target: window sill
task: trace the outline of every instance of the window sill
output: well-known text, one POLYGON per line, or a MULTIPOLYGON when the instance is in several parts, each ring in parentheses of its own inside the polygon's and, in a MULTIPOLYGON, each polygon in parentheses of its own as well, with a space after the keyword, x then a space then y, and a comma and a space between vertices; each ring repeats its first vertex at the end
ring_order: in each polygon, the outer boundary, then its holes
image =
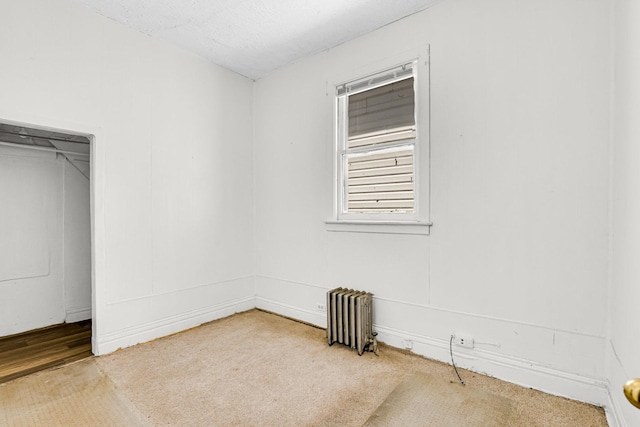
POLYGON ((379 221, 333 220, 326 220, 325 224, 327 231, 336 232, 374 233, 391 234, 429 235, 432 223, 424 222, 379 221))

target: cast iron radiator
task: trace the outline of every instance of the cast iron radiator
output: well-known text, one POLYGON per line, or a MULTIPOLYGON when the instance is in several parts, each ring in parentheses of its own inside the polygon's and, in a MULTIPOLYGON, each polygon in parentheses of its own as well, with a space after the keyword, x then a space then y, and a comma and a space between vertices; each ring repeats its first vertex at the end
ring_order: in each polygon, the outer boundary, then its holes
POLYGON ((329 345, 338 342, 357 350, 360 356, 366 349, 377 354, 377 342, 376 337, 377 333, 373 332, 373 294, 366 292, 343 288, 337 288, 327 292, 327 339, 329 345))

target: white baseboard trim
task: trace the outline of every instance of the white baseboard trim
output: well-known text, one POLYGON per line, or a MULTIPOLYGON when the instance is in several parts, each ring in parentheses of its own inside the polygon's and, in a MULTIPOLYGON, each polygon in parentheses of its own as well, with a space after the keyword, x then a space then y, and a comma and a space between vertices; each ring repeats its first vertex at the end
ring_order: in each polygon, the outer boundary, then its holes
MULTIPOLYGON (((607 402, 604 407, 607 420, 610 427, 627 427, 627 425, 623 418, 621 409, 619 405, 618 400, 614 399, 611 393, 612 388, 610 383, 607 383, 607 402)), ((622 394, 621 386, 618 393, 622 394)))
POLYGON ((92 318, 92 307, 85 307, 81 308, 66 309, 66 313, 65 322, 68 323, 81 322, 79 321, 87 320, 92 318))
MULTIPOLYGON (((476 372, 494 377, 523 386, 533 388, 548 393, 582 401, 600 406, 607 406, 609 403, 607 383, 603 380, 557 370, 530 361, 507 356, 482 349, 463 349, 457 346, 454 350, 454 358, 457 366, 476 372)), ((378 332, 378 341, 399 348, 407 348, 410 341, 412 352, 428 358, 451 364, 449 341, 415 335, 385 327, 374 325, 374 329, 378 332)))
MULTIPOLYGON (((587 377, 558 370, 531 361, 508 356, 477 348, 468 350, 454 347, 454 356, 457 366, 476 372, 499 378, 522 386, 529 387, 548 393, 607 407, 609 403, 609 394, 606 382, 600 379, 587 377)), ((390 346, 403 349, 407 348, 407 341, 411 342, 411 352, 425 357, 451 364, 451 359, 448 341, 413 334, 374 324, 374 328, 378 333, 378 340, 390 346)), ((256 307, 322 327, 326 327, 326 313, 304 309, 263 297, 256 297, 256 307)))
POLYGON ((301 321, 324 328, 326 328, 327 317, 325 311, 315 311, 304 309, 287 304, 281 302, 258 296, 255 298, 256 308, 265 310, 301 321))
MULTIPOLYGON (((454 348, 454 357, 457 366, 476 372, 488 375, 523 386, 549 393, 605 407, 608 422, 613 427, 625 427, 618 403, 610 394, 610 385, 605 380, 558 370, 529 360, 509 356, 478 348, 470 349, 454 348)), ((93 350, 96 355, 106 354, 116 350, 177 332, 242 311, 258 308, 312 324, 323 328, 326 327, 326 312, 307 309, 260 296, 251 295, 223 303, 106 334, 92 340, 93 350)), ((374 325, 379 341, 396 348, 407 348, 409 344, 413 353, 450 364, 451 360, 448 341, 410 333, 378 325, 374 325)))
POLYGON ((204 323, 226 317, 236 313, 249 310, 255 308, 255 299, 253 295, 238 299, 169 317, 163 319, 101 335, 98 339, 92 338, 92 348, 95 355, 107 354, 122 348, 145 342, 198 326, 204 323))

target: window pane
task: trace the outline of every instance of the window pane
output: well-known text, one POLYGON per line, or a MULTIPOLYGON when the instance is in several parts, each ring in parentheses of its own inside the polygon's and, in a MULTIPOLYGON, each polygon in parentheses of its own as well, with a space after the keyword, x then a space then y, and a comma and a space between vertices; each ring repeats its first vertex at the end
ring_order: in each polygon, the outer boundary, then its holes
POLYGON ((346 154, 347 164, 347 212, 414 212, 413 145, 391 149, 371 151, 363 154, 346 154))
POLYGON ((392 134, 400 131, 415 130, 415 118, 413 77, 368 90, 349 96, 348 101, 348 138, 350 142, 357 138, 361 138, 366 135, 383 133, 392 134))

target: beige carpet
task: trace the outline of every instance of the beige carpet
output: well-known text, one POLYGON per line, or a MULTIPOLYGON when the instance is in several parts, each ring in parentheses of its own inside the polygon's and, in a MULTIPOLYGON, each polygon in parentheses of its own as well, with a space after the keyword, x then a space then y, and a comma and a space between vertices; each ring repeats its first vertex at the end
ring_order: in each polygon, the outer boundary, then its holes
MULTIPOLYGON (((115 419, 121 415, 136 418, 136 423, 128 421, 128 425, 183 426, 363 426, 384 403, 390 403, 386 412, 391 424, 394 417, 422 411, 431 393, 422 390, 420 401, 398 399, 394 404, 392 392, 411 378, 428 378, 426 383, 434 394, 460 390, 451 367, 381 345, 380 357, 367 352, 362 356, 339 344, 328 347, 323 330, 259 311, 254 310, 233 316, 178 334, 46 373, 53 376, 65 376, 58 383, 78 378, 81 384, 86 382, 76 371, 100 369, 106 389, 115 390, 115 395, 107 393, 105 400, 88 398, 81 405, 113 406, 115 419)), ((461 374, 466 382, 462 398, 469 396, 490 406, 489 414, 468 420, 467 425, 487 426, 496 419, 493 412, 503 408, 510 415, 498 418, 511 426, 607 426, 602 409, 535 391, 462 370, 461 374)), ((0 425, 15 426, 24 425, 23 411, 41 413, 54 399, 43 395, 38 399, 30 398, 33 376, 5 384, 12 389, 0 396, 0 425), (4 395, 19 394, 28 400, 26 406, 17 399, 6 401, 4 395)), ((123 425, 106 418, 101 422, 89 417, 91 411, 78 409, 78 398, 57 402, 68 415, 60 420, 31 419, 30 426, 89 425, 123 425), (69 423, 70 416, 77 424, 69 423)), ((440 419, 448 420, 455 396, 449 395, 449 407, 436 406, 440 419)), ((427 425, 421 417, 417 416, 413 425, 427 425)), ((85 393, 100 387, 87 384, 85 393)))
POLYGON ((405 379, 383 402, 365 424, 365 426, 395 427, 410 426, 464 427, 471 426, 496 427, 508 426, 512 421, 512 400, 480 390, 464 386, 462 384, 438 379, 421 372, 412 372, 405 379))
POLYGON ((130 402, 117 393, 113 384, 97 367, 94 359, 87 359, 66 367, 45 371, 17 379, 11 382, 0 384, 0 426, 104 426, 123 427, 148 425, 130 402))

